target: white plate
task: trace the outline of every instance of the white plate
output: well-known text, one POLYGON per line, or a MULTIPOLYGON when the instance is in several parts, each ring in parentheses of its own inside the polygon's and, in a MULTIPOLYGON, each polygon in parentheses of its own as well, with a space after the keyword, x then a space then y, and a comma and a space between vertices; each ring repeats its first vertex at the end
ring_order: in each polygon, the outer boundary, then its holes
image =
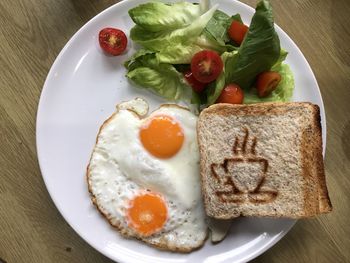
MULTIPOLYGON (((268 249, 284 236, 294 224, 293 220, 252 219, 244 218, 235 220, 229 236, 221 243, 215 246, 208 242, 199 250, 186 255, 161 251, 134 240, 128 240, 121 237, 98 212, 92 204, 88 192, 85 177, 86 166, 100 125, 114 110, 116 103, 142 95, 155 106, 164 101, 159 98, 129 85, 125 77, 123 62, 135 51, 129 42, 128 53, 118 57, 108 57, 100 50, 97 37, 99 30, 108 26, 118 27, 128 33, 133 24, 127 13, 128 10, 142 1, 126 0, 109 8, 92 19, 76 33, 59 54, 47 77, 40 100, 37 118, 37 149, 40 166, 45 183, 54 202, 61 213, 74 230, 92 246, 110 258, 119 262, 226 262, 243 262, 253 259, 268 249)), ((301 52, 291 39, 277 26, 282 47, 289 52, 287 62, 294 72, 296 88, 294 95, 294 101, 309 101, 319 105, 321 109, 323 136, 325 141, 326 130, 324 108, 317 82, 311 69, 301 52)), ((232 0, 211 1, 219 3, 219 8, 229 14, 241 13, 244 22, 249 23, 254 10, 246 5, 232 0)))

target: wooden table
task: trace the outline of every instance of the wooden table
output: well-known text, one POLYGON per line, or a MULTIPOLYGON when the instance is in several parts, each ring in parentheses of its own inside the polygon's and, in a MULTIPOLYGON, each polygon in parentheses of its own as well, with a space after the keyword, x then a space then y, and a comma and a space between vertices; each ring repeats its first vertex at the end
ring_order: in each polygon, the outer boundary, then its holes
MULTIPOLYGON (((72 35, 91 18, 117 1, 109 0, 1 0, 0 5, 0 134, 0 254, 1 262, 15 263, 20 262, 112 262, 91 247, 70 228, 56 209, 43 183, 36 156, 35 133, 35 125, 37 106, 45 78, 56 56, 72 35)), ((329 190, 334 209, 331 214, 308 220, 300 220, 286 236, 276 245, 253 262, 350 262, 350 171, 350 4, 350 0, 302 0, 284 1, 272 0, 276 21, 289 35, 301 49, 313 69, 319 84, 325 104, 327 119, 327 147, 325 163, 329 190)), ((243 0, 250 5, 255 6, 256 0, 243 0)))

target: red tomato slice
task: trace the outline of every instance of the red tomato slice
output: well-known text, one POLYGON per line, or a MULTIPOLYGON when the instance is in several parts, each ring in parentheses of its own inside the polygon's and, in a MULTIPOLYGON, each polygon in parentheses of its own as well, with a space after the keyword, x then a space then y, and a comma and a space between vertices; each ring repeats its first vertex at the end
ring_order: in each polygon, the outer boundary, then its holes
POLYGON ((127 43, 127 38, 124 32, 118 29, 114 28, 103 28, 99 33, 99 43, 102 49, 106 52, 114 56, 119 55, 126 49, 127 43))
POLYGON ((200 93, 205 89, 206 85, 205 83, 202 83, 197 80, 193 75, 193 73, 189 70, 184 73, 184 76, 186 80, 195 92, 200 93))
POLYGON ((238 104, 243 104, 244 94, 241 88, 236 84, 228 84, 223 90, 216 102, 217 103, 223 103, 238 104))
POLYGON ((228 28, 228 33, 231 39, 240 45, 243 41, 246 34, 249 28, 245 25, 239 22, 234 20, 231 24, 229 30, 228 28))
POLYGON ((281 76, 278 72, 268 71, 269 72, 264 72, 260 74, 257 78, 256 84, 255 85, 257 89, 259 98, 260 97, 265 97, 269 95, 272 91, 276 89, 281 80, 281 76))
POLYGON ((210 50, 204 50, 195 54, 192 59, 191 64, 191 70, 193 74, 194 77, 200 82, 204 83, 208 83, 213 81, 219 76, 223 69, 223 63, 220 56, 215 52, 210 50))

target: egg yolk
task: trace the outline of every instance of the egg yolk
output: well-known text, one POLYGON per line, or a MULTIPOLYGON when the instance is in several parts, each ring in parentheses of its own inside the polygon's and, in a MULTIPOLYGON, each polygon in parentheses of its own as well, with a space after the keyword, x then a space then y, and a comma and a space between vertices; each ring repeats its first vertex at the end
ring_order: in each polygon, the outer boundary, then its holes
POLYGON ((128 225, 134 229, 140 234, 144 236, 148 236, 153 234, 161 229, 165 223, 167 219, 167 208, 165 202, 161 196, 155 194, 149 193, 139 195, 130 201, 130 206, 127 211, 128 225))
POLYGON ((182 129, 180 125, 172 118, 168 116, 164 116, 155 116, 141 128, 140 133, 140 138, 142 143, 146 150, 150 152, 153 155, 159 158, 169 158, 173 156, 181 149, 184 139, 184 134, 182 129))

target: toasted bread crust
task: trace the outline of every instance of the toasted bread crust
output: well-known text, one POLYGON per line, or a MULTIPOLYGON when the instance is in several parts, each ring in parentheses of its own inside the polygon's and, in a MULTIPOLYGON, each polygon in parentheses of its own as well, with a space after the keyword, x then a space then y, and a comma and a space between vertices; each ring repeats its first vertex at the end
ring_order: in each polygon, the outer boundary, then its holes
MULTIPOLYGON (((202 182, 202 190, 206 212, 208 216, 220 219, 227 219, 236 217, 241 215, 248 216, 302 218, 314 216, 320 213, 326 213, 332 210, 332 208, 326 185, 322 153, 322 138, 319 107, 310 103, 304 102, 293 102, 291 103, 265 103, 250 105, 241 105, 217 104, 203 110, 199 118, 197 128, 199 149, 201 158, 200 163, 200 167, 202 182), (245 204, 224 204, 218 200, 214 193, 214 189, 222 187, 208 175, 210 172, 208 167, 212 165, 212 157, 208 153, 209 146, 211 153, 221 151, 212 143, 209 145, 213 137, 225 135, 217 132, 213 135, 214 126, 221 125, 222 131, 230 131, 229 122, 231 117, 234 116, 246 124, 246 117, 255 117, 258 119, 262 116, 281 116, 293 120, 293 116, 301 115, 305 123, 300 124, 303 129, 295 139, 299 138, 299 143, 300 161, 298 164, 301 168, 300 187, 303 189, 298 194, 303 196, 303 201, 296 207, 291 207, 286 204, 285 207, 281 207, 281 203, 276 206, 276 202, 271 202, 268 206, 252 205, 248 209, 245 204), (222 119, 222 122, 218 123, 217 119, 222 119)), ((283 187, 288 187, 289 182, 284 182, 283 187)), ((287 196, 285 200, 293 198, 287 196)), ((263 123, 260 129, 264 129, 263 123)), ((270 181, 276 180, 270 177, 270 181)))
POLYGON ((319 212, 322 213, 327 213, 331 211, 332 211, 332 205, 330 200, 326 183, 326 178, 324 168, 323 158, 322 151, 322 131, 320 111, 319 107, 316 105, 314 105, 314 111, 315 109, 314 118, 314 128, 316 135, 314 135, 315 137, 316 142, 314 143, 315 147, 316 163, 318 179, 319 188, 319 212))
MULTIPOLYGON (((141 236, 136 236, 129 231, 125 230, 121 225, 121 223, 117 220, 113 220, 111 216, 98 205, 97 201, 92 189, 89 178, 90 174, 90 169, 89 169, 93 152, 88 163, 86 170, 86 178, 88 186, 88 190, 90 194, 93 205, 95 206, 102 216, 106 218, 110 225, 115 228, 118 232, 126 238, 130 238, 130 239, 134 238, 138 240, 142 241, 158 249, 182 253, 188 253, 201 248, 204 244, 208 237, 208 233, 202 243, 197 247, 175 246, 170 244, 165 240, 161 240, 158 242, 151 240, 146 239, 141 236)), ((104 122, 99 129, 96 139, 95 146, 98 142, 98 139, 101 132, 104 128, 106 126, 110 123, 118 112, 119 108, 106 120, 104 122)), ((135 111, 130 110, 136 116, 140 117, 135 111)), ((172 103, 168 105, 173 105, 172 103)), ((177 106, 180 107, 182 106, 177 106)))

